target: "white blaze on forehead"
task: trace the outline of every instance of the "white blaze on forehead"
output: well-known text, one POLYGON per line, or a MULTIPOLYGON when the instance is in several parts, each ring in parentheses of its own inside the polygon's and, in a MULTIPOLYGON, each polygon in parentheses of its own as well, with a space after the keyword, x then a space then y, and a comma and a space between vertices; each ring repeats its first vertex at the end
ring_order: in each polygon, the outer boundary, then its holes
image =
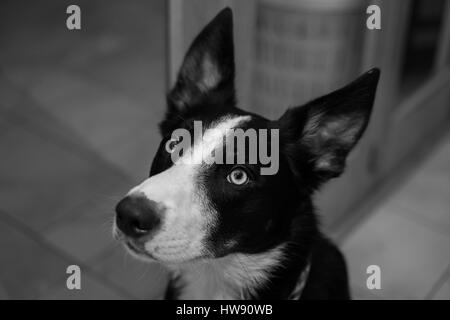
POLYGON ((225 117, 216 122, 204 133, 202 138, 195 142, 193 147, 169 169, 149 178, 131 190, 129 194, 143 193, 148 199, 156 202, 164 209, 162 213, 162 226, 145 245, 145 249, 153 256, 161 261, 172 262, 186 261, 200 257, 205 254, 204 240, 216 219, 216 213, 209 204, 207 197, 196 182, 204 155, 211 155, 212 151, 222 144, 227 131, 250 119, 250 116, 239 116, 235 117, 225 117))
POLYGON ((136 194, 143 194, 149 199, 162 205, 167 210, 172 210, 185 205, 186 199, 180 196, 181 193, 188 193, 193 194, 193 176, 194 172, 190 166, 182 165, 173 166, 166 170, 145 180, 140 184, 129 191, 127 195, 136 194))
POLYGON ((200 141, 195 141, 193 148, 177 161, 175 164, 181 163, 196 164, 200 164, 206 160, 205 158, 210 158, 214 150, 223 145, 224 138, 229 132, 231 130, 243 123, 249 121, 252 117, 247 115, 248 116, 237 116, 235 117, 227 116, 212 124, 212 126, 206 129, 200 141))

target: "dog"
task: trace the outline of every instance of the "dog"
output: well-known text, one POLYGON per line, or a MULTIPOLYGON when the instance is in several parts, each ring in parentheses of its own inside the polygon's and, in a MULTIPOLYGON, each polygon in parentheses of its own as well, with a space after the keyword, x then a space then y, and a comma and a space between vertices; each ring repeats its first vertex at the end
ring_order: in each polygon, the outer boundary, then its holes
MULTIPOLYGON (((133 256, 146 261, 157 262, 167 266, 170 272, 170 280, 165 297, 173 299, 350 299, 346 263, 340 250, 321 233, 311 196, 325 182, 340 175, 345 167, 346 157, 359 140, 368 125, 380 72, 375 67, 344 87, 301 106, 288 109, 279 119, 270 120, 237 107, 234 82, 235 76, 232 11, 226 7, 195 38, 184 59, 174 86, 167 95, 167 112, 160 126, 162 141, 151 166, 149 178, 133 188, 117 205, 113 233, 133 256), (276 174, 261 175, 262 163, 197 163, 179 160, 221 144, 229 129, 278 130, 278 166, 276 174), (200 121, 204 127, 215 130, 201 130, 202 139, 193 141, 190 149, 174 162, 171 156, 180 139, 173 137, 173 132, 180 128, 193 134, 195 121, 200 121)), ((273 150, 270 139, 265 146, 273 150)))

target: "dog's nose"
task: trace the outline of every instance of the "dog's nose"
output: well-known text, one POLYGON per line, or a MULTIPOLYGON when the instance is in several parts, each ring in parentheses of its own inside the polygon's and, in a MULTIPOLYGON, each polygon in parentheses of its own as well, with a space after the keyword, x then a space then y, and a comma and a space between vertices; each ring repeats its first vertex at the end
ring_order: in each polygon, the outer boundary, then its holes
POLYGON ((144 236, 148 234, 157 227, 158 227, 161 221, 159 211, 157 208, 157 204, 143 196, 131 195, 127 196, 118 203, 116 207, 116 226, 126 235, 134 238, 144 236))

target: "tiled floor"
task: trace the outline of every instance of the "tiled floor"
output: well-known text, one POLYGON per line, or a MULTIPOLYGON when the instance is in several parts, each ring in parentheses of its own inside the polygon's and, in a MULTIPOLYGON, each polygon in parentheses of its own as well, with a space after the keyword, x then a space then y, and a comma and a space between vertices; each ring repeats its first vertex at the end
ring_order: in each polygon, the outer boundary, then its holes
POLYGON ((343 241, 342 247, 348 260, 353 291, 356 298, 391 299, 450 299, 450 176, 450 134, 443 142, 402 186, 376 208, 374 212, 343 241), (381 289, 367 290, 366 281, 369 275, 365 272, 369 265, 378 265, 381 270, 381 289))
MULTIPOLYGON (((81 298, 125 299, 134 298, 160 298, 167 274, 161 268, 135 261, 111 240, 110 228, 114 204, 127 189, 146 175, 159 138, 155 126, 163 113, 164 85, 163 0, 143 1, 81 0, 76 2, 82 7, 84 32, 70 32, 64 27, 65 9, 70 2, 42 0, 37 3, 21 0, 3 0, 0 16, 0 253, 0 298, 76 299, 81 298), (69 291, 66 287, 66 267, 73 264, 80 265, 82 272, 82 291, 69 291)), ((396 192, 346 238, 342 245, 348 258, 354 295, 358 298, 450 298, 450 214, 449 174, 450 136, 446 141, 401 189, 396 192), (369 291, 365 286, 367 265, 380 265, 382 290, 369 291)))
POLYGON ((0 298, 159 298, 165 283, 165 272, 158 267, 138 262, 128 256, 111 238, 111 226, 114 204, 130 187, 148 174, 151 157, 159 142, 157 124, 164 110, 164 1, 78 1, 82 11, 82 27, 90 32, 68 31, 65 27, 65 9, 70 2, 45 0, 39 3, 3 0, 0 15, 0 210, 0 298), (66 287, 66 267, 72 264, 80 265, 82 272, 82 291, 69 291, 66 287))

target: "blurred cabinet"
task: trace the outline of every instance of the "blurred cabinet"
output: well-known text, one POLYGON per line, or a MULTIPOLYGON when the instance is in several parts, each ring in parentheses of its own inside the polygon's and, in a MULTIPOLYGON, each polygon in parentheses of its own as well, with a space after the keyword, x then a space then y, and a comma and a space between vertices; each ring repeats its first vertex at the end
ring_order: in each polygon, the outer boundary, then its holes
POLYGON ((358 76, 360 70, 363 42, 365 19, 365 11, 364 0, 258 0, 256 32, 254 42, 255 48, 253 60, 252 95, 251 106, 257 112, 271 119, 279 118, 285 111, 288 106, 299 106, 317 97, 328 93, 346 84, 358 76))
POLYGON ((346 229, 356 217, 351 215, 357 212, 378 188, 382 187, 420 156, 420 152, 426 152, 427 147, 440 137, 449 126, 450 118, 450 64, 449 60, 450 28, 450 0, 429 1, 423 0, 369 1, 380 6, 382 19, 382 30, 366 30, 366 36, 363 61, 361 71, 377 65, 381 70, 381 76, 371 122, 365 136, 350 157, 347 171, 344 176, 328 185, 319 196, 318 202, 325 217, 326 226, 331 229, 346 229))
POLYGON ((429 1, 419 0, 402 0, 399 8, 394 9, 407 11, 407 18, 403 23, 404 35, 401 50, 396 46, 390 50, 399 55, 397 64, 393 65, 386 61, 386 67, 389 71, 388 75, 392 80, 392 96, 383 108, 384 134, 384 143, 387 149, 380 155, 381 163, 381 170, 385 173, 407 160, 408 155, 413 155, 415 150, 419 149, 421 145, 428 143, 443 131, 449 125, 450 93, 450 65, 448 59, 449 52, 450 32, 450 1, 446 0, 434 1, 431 7, 429 1))

